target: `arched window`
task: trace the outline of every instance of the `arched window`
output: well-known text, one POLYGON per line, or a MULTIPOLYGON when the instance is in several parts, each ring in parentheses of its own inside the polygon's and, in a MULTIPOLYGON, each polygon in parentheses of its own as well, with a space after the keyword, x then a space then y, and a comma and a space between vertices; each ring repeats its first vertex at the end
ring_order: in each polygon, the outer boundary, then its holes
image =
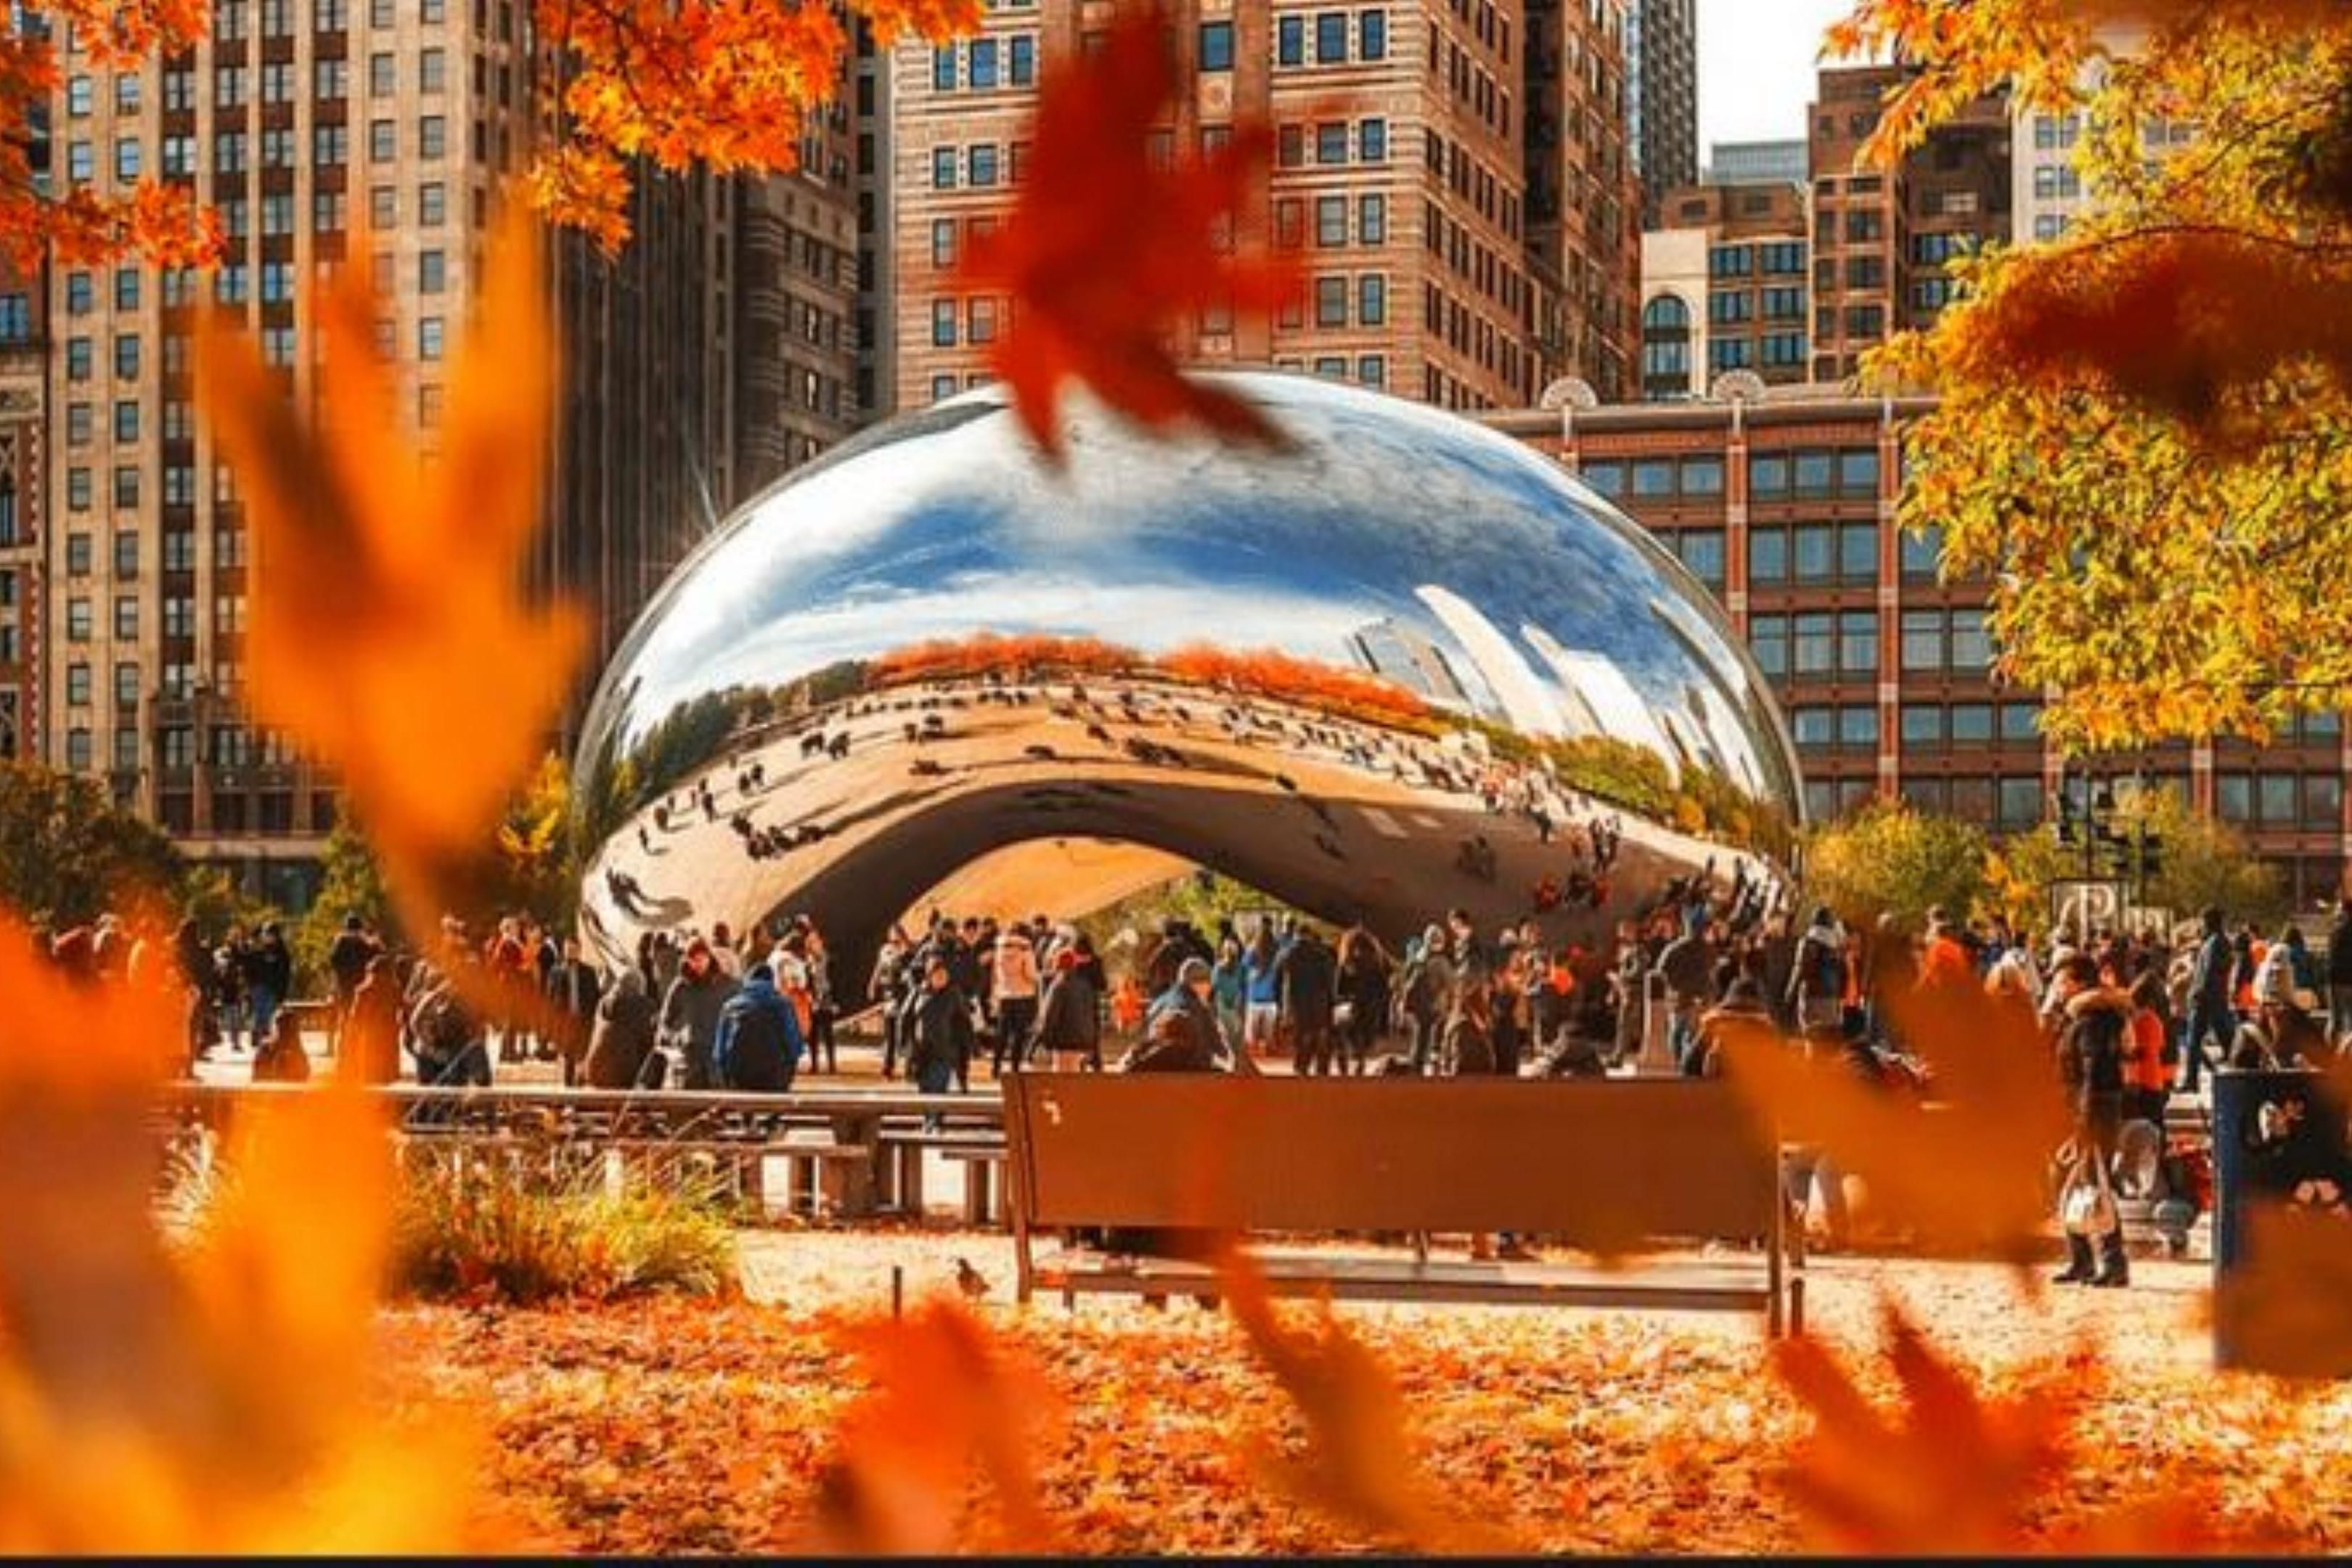
POLYGON ((1678 294, 1662 293, 1650 300, 1643 309, 1643 388, 1644 400, 1655 401, 1689 396, 1692 393, 1691 308, 1678 294))

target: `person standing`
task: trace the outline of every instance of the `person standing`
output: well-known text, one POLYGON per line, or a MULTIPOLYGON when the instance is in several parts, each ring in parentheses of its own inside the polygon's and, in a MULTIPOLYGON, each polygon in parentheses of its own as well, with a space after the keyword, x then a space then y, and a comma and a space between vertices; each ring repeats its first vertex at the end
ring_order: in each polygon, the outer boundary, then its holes
POLYGON ((752 967, 740 987, 722 1006, 713 1042, 713 1064, 722 1086, 737 1092, 788 1093, 805 1047, 798 1010, 778 986, 774 970, 763 961, 752 967))
POLYGON ((1280 1015, 1290 1033, 1297 1072, 1303 1075, 1329 1074, 1339 1070, 1332 1019, 1336 1005, 1337 970, 1332 950, 1313 928, 1302 929, 1277 960, 1277 997, 1280 1015))
POLYGON ((656 1086, 664 1071, 656 1044, 656 1011, 641 973, 633 968, 622 971, 612 988, 595 1003, 593 1021, 581 1064, 580 1079, 588 1088, 620 1090, 656 1086))
POLYGON ((333 987, 332 1033, 338 1051, 354 996, 378 948, 367 936, 361 917, 354 912, 347 914, 328 952, 328 966, 333 987))
POLYGON ((678 1058, 679 1087, 688 1089, 713 1089, 721 1086, 713 1058, 719 1017, 735 987, 719 968, 710 945, 698 936, 689 942, 677 975, 664 994, 661 1010, 661 1045, 678 1058))
POLYGON ((1280 954, 1271 925, 1262 922, 1244 953, 1244 1016, 1242 1052, 1254 1058, 1273 1048, 1280 1016, 1277 966, 1280 954))
MULTIPOLYGON (((598 972, 585 959, 577 937, 564 937, 557 962, 547 979, 546 996, 556 1016, 557 1037, 553 1043, 561 1063, 563 1083, 569 1088, 580 1080, 586 1056, 591 1047, 593 1028, 600 1014, 603 983, 598 972)), ((650 1028, 652 1006, 639 974, 637 992, 646 1005, 650 1028)))
POLYGON ((1100 1014, 1097 994, 1075 949, 1065 947, 1056 952, 1053 961, 1054 977, 1046 987, 1034 1049, 1055 1071, 1075 1071, 1085 1066, 1100 1067, 1100 1014))
MULTIPOLYGON (((1236 936, 1223 936, 1212 973, 1212 1003, 1219 1016, 1221 1027, 1229 1039, 1242 1038, 1246 1006, 1247 978, 1242 944, 1236 936)), ((1175 968, 1169 970, 1169 984, 1174 984, 1175 968)))
MULTIPOLYGON (((2111 984, 2090 955, 2079 954, 2070 962, 2062 978, 2062 1026, 2060 1064, 2075 1112, 2074 1161, 2066 1186, 2090 1182, 2107 1186, 2122 1123, 2126 1062, 2130 1046, 2131 1002, 2128 994, 2111 984)), ((2061 1282, 2117 1288, 2128 1284, 2128 1264, 2119 1225, 2113 1225, 2095 1240, 2088 1236, 2069 1231, 2070 1267, 2056 1278, 2061 1282)))
POLYGON ((1709 1000, 1708 992, 1714 960, 1709 927, 1695 923, 1673 939, 1659 954, 1655 968, 1664 981, 1670 1018, 1669 1046, 1674 1063, 1679 1069, 1696 1048, 1698 1017, 1709 1000))
POLYGON ((394 1082, 399 1076, 399 1039, 402 1001, 400 981, 391 955, 380 952, 372 957, 354 993, 337 1049, 337 1071, 362 1084, 376 1085, 394 1082))
POLYGON ((276 1016, 291 993, 292 960, 278 922, 272 921, 265 924, 258 938, 246 957, 247 989, 250 1001, 254 1044, 257 1053, 274 1037, 276 1016))
MULTIPOLYGON (((921 986, 915 996, 907 1025, 908 1068, 919 1091, 927 1095, 945 1094, 972 1050, 972 1024, 970 1002, 954 984, 951 968, 946 957, 935 954, 925 963, 921 986)), ((937 1131, 942 1121, 936 1111, 925 1117, 926 1130, 937 1131)))
POLYGON ((1347 1010, 1342 1036, 1346 1072, 1360 1076, 1365 1070, 1374 1044, 1389 1014, 1390 968, 1387 956, 1373 935, 1360 923, 1343 934, 1339 948, 1338 986, 1341 1002, 1347 1010))
POLYGON ((2352 1037, 2352 897, 2340 900, 2336 915, 2330 930, 2326 963, 2330 1034, 2340 1048, 2347 1037, 2352 1037))
POLYGON ((1002 1077, 1007 1059, 1017 1065, 1026 1058, 1037 1024, 1040 985, 1037 955, 1029 934, 1016 921, 997 933, 992 956, 992 989, 997 1025, 991 1057, 991 1077, 1002 1077))
POLYGON ((2218 1044, 2224 1054, 2231 1047, 2235 1019, 2231 997, 2237 956, 2229 938, 2223 911, 2216 906, 2202 910, 2202 931, 2189 981, 2187 1032, 2182 1049, 2183 1091, 2194 1098, 2198 1092, 2200 1069, 2215 1067, 2215 1059, 2206 1057, 2205 1046, 2209 1038, 2218 1044))
POLYGON ((1814 909, 1808 926, 1797 942, 1790 965, 1788 997, 1800 1030, 1807 1040, 1820 1047, 1833 1044, 1843 1031, 1844 1001, 1849 985, 1845 936, 1828 906, 1814 909))

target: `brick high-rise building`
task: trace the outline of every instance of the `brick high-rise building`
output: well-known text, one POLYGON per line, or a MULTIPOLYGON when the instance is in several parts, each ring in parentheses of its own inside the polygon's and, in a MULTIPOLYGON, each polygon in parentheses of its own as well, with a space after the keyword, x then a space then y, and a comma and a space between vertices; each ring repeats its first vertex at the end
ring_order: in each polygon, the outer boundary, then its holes
MULTIPOLYGON (((1528 402, 1557 377, 1580 376, 1610 396, 1631 385, 1637 197, 1626 142, 1622 0, 1328 5, 1181 0, 1168 10, 1183 86, 1157 152, 1216 145, 1244 118, 1276 123, 1278 158, 1251 216, 1280 245, 1307 251, 1311 292, 1297 312, 1274 321, 1242 321, 1213 307, 1180 329, 1176 349, 1187 362, 1276 365, 1353 380, 1452 407, 1496 407, 1528 402)), ((891 279, 895 321, 876 322, 890 352, 872 355, 876 374, 891 374, 898 407, 919 406, 985 381, 988 346, 1006 326, 1007 300, 955 295, 949 276, 973 235, 1003 219, 1030 153, 1024 140, 1043 70, 1088 47, 1112 21, 1100 0, 1041 0, 991 8, 981 36, 943 48, 902 44, 875 100, 887 103, 887 179, 869 182, 894 247, 870 270, 891 279)))
MULTIPOLYGON (((399 361, 400 417, 429 445, 445 406, 446 358, 476 302, 490 217, 544 136, 555 66, 533 52, 527 4, 509 0, 217 0, 208 36, 193 49, 130 72, 103 71, 69 31, 60 40, 60 82, 49 108, 54 182, 121 191, 146 174, 188 186, 223 216, 228 249, 216 271, 58 266, 47 279, 46 382, 51 412, 40 547, 40 750, 51 764, 107 778, 116 799, 149 814, 195 854, 238 868, 249 889, 299 904, 337 806, 333 781, 247 717, 245 637, 255 599, 270 589, 234 483, 194 414, 191 330, 196 307, 215 301, 241 316, 298 402, 315 395, 318 347, 297 303, 307 282, 351 261, 366 265, 381 297, 377 342, 399 361), (370 255, 346 256, 362 227, 370 255)), ((751 485, 847 426, 848 168, 830 154, 773 193, 736 178, 644 179, 632 202, 635 242, 611 262, 575 235, 549 247, 563 373, 545 535, 535 544, 534 582, 586 601, 598 646, 607 647, 689 542, 751 485), (828 384, 746 362, 806 336, 828 384), (815 295, 784 286, 819 242, 835 252, 815 295)), ((846 111, 814 127, 814 142, 846 135, 846 111)))
MULTIPOLYGON (((1903 797, 1922 809, 1961 816, 2000 837, 2037 829, 2062 782, 2061 759, 2040 733, 2042 693, 2000 683, 1987 620, 1988 584, 1939 580, 1940 541, 1897 529, 1902 430, 1933 404, 1919 398, 1854 398, 1837 387, 1789 386, 1748 395, 1590 409, 1533 410, 1487 416, 1486 422, 1559 459, 1651 531, 1717 594, 1775 689, 1797 743, 1810 816, 1827 820, 1874 799, 1903 797)), ((2236 740, 2171 743, 2098 761, 2102 777, 2139 776, 2244 831, 2300 905, 2336 896, 2352 847, 2346 789, 2352 767, 2339 715, 2305 714, 2262 749, 2236 740)), ((2065 781, 2080 800, 2081 773, 2065 781)))
POLYGON ((0 277, 0 763, 37 753, 41 703, 43 550, 47 500, 43 481, 47 452, 47 402, 44 372, 46 297, 38 280, 0 277))
POLYGON ((1631 0, 1626 15, 1626 62, 1631 144, 1643 193, 1644 226, 1656 226, 1666 194, 1699 183, 1696 0, 1631 0))
POLYGON ((2011 236, 2011 131, 2007 103, 1998 97, 1980 100, 1937 127, 1892 171, 1856 169, 1856 153, 1879 123, 1885 97, 1904 79, 1903 67, 1873 66, 1822 69, 1809 116, 1810 163, 1812 174, 1813 331, 1811 380, 1827 384, 1853 376, 1864 353, 1897 331, 1931 325, 1952 294, 1946 264, 1956 255, 1990 241, 2008 241, 2011 236))
POLYGON ((1702 395, 1723 374, 1747 371, 1773 384, 1805 381, 1808 368, 1808 235, 1806 190, 1801 184, 1685 186, 1664 198, 1661 225, 1643 236, 1643 400, 1660 401, 1702 395))

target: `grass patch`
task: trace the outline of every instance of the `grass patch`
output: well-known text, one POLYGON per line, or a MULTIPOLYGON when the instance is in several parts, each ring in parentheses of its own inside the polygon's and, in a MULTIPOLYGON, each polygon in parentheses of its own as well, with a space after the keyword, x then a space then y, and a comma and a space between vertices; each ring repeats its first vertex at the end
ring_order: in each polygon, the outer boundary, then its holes
POLYGON ((398 1293, 430 1299, 493 1297, 522 1306, 564 1299, 603 1302, 662 1292, 713 1297, 734 1294, 737 1265, 733 1231, 720 1205, 708 1198, 657 1190, 612 1192, 583 1186, 549 1190, 521 1187, 493 1172, 411 1168, 401 1193, 394 1218, 391 1261, 392 1287, 398 1293))

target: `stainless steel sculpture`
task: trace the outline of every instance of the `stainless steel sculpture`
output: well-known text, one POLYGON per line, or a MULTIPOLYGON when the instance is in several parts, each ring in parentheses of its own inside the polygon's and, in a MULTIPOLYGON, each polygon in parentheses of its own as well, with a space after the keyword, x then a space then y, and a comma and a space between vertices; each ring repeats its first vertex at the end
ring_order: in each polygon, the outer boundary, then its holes
MULTIPOLYGON (((1650 783, 1794 820, 1800 801, 1793 756, 1768 688, 1704 588, 1641 530, 1538 453, 1446 413, 1323 382, 1261 373, 1223 378, 1264 406, 1288 438, 1283 451, 1149 437, 1084 404, 1071 411, 1066 469, 1041 464, 994 389, 896 419, 799 471, 731 517, 673 577, 620 648, 588 717, 576 773, 588 856, 583 928, 614 960, 650 928, 733 926, 806 911, 830 934, 838 976, 856 976, 891 922, 956 868, 1010 844, 1128 840, 1219 869, 1316 914, 1399 937, 1454 905, 1487 923, 1530 914, 1539 882, 1567 876, 1567 855, 1526 806, 1557 822, 1594 809, 1573 784, 1646 770, 1650 783)), ((1723 851, 1627 810, 1624 856, 1603 897, 1549 908, 1545 924, 1589 942, 1664 877, 1723 851)), ((1073 870, 1043 913, 1078 914, 1105 892, 1073 870)))

